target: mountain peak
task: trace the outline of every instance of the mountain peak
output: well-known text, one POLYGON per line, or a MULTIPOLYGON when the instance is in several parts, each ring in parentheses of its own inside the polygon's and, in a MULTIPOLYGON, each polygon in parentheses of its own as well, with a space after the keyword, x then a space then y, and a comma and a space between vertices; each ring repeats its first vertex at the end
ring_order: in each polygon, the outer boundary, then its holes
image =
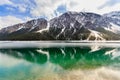
POLYGON ((16 24, 12 26, 7 27, 0 30, 0 33, 4 34, 5 32, 7 34, 18 31, 23 31, 23 33, 27 31, 27 32, 39 30, 47 27, 47 20, 46 20, 43 18, 37 18, 39 19, 34 19, 26 22, 24 23, 16 24))
POLYGON ((69 11, 59 16, 54 18, 49 21, 45 20, 44 18, 40 18, 31 20, 24 23, 22 23, 7 27, 0 30, 0 40, 120 40, 120 27, 119 29, 120 23, 119 14, 120 12, 113 12, 109 14, 101 15, 95 13, 87 12, 75 12, 69 11), (109 17, 107 16, 112 15, 109 17))

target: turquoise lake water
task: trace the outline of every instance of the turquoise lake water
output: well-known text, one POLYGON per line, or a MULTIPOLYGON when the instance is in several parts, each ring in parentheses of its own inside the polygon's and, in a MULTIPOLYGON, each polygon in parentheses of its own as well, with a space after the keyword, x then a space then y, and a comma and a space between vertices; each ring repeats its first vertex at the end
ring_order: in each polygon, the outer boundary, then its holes
MULTIPOLYGON (((74 43, 74 47, 73 45, 69 45, 65 46, 66 45, 60 46, 56 46, 58 45, 52 46, 48 45, 47 47, 43 45, 40 48, 40 44, 38 42, 39 47, 35 47, 36 44, 34 45, 30 43, 28 47, 26 44, 11 43, 11 42, 6 43, 1 42, 2 44, 0 51, 0 80, 120 80, 120 48, 119 46, 115 47, 109 46, 111 45, 105 46, 101 46, 96 44, 88 45, 87 46, 85 42, 84 44, 75 46, 75 44, 79 44, 78 43, 74 43), (21 46, 26 46, 26 47, 19 47, 18 49, 18 45, 21 46), (6 47, 7 44, 10 47, 6 47), (5 47, 2 48, 2 46, 3 46, 5 47), (17 48, 15 47, 16 45, 17 47, 17 48), (12 46, 15 45, 14 47, 12 46)), ((117 45, 119 44, 114 44, 114 46, 117 45)))

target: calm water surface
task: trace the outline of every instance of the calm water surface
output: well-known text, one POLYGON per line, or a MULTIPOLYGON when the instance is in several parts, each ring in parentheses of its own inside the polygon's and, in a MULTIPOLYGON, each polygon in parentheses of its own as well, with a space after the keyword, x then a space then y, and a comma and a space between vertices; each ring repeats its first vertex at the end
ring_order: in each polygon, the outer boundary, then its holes
MULTIPOLYGON (((51 44, 47 46, 45 45, 40 46, 41 43, 35 43, 35 46, 33 42, 31 45, 31 41, 26 47, 26 44, 18 42, 0 42, 2 46, 0 46, 0 80, 120 80, 120 47, 118 46, 114 47, 109 45, 110 46, 100 46, 99 44, 95 44, 89 45, 85 43, 82 43, 81 45, 77 43, 71 43, 72 45, 64 43, 61 43, 65 45, 61 46, 56 44, 49 43, 51 44), (77 46, 74 45, 76 44, 77 46), (8 44, 8 48, 7 46, 8 44)), ((114 46, 119 44, 115 42, 114 46)))

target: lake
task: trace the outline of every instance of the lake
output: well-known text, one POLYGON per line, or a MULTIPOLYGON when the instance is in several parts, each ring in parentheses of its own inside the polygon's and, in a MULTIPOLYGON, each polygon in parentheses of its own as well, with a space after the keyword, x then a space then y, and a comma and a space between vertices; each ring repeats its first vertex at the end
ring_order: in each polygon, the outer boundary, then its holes
POLYGON ((5 41, 1 41, 0 44, 0 80, 120 80, 120 42, 113 42, 115 41, 105 42, 83 41, 53 41, 5 41))

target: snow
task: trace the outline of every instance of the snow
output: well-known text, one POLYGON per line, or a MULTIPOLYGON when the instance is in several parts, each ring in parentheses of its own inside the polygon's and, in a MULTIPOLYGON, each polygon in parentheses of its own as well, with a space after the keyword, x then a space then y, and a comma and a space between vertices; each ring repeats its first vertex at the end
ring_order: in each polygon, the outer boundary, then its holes
POLYGON ((76 30, 75 28, 72 34, 73 35, 76 31, 76 30))
POLYGON ((20 30, 20 29, 24 28, 24 26, 20 26, 16 31, 20 30))
POLYGON ((57 38, 64 32, 65 28, 65 26, 57 36, 56 38, 57 38))
POLYGON ((113 31, 117 32, 120 31, 120 26, 116 25, 112 23, 111 22, 112 27, 111 27, 113 31))
POLYGON ((38 20, 35 20, 33 25, 29 31, 33 30, 36 26, 38 22, 38 20))
POLYGON ((119 17, 117 16, 112 16, 113 19, 117 19, 120 20, 120 15, 119 17))
POLYGON ((57 39, 63 32, 64 34, 64 32, 66 28, 66 26, 62 24, 63 25, 63 29, 61 31, 56 37, 57 39))
POLYGON ((91 32, 87 39, 87 40, 91 40, 90 39, 93 35, 95 37, 95 41, 98 40, 106 40, 101 36, 103 35, 99 32, 89 29, 90 33, 91 32))
POLYGON ((37 33, 42 33, 44 31, 48 31, 50 26, 49 22, 48 24, 49 25, 45 28, 37 31, 37 33))
POLYGON ((48 31, 50 29, 48 28, 44 28, 46 29, 42 29, 36 32, 41 33, 44 31, 48 31))
POLYGON ((114 33, 120 33, 120 26, 116 25, 112 23, 111 24, 110 22, 111 26, 107 28, 108 27, 104 27, 104 29, 110 31, 114 33))
POLYGON ((71 26, 74 27, 74 23, 70 23, 71 26))
POLYGON ((82 24, 83 26, 84 24, 85 17, 81 16, 83 17, 79 16, 76 16, 75 20, 82 24))
POLYGON ((120 19, 120 12, 118 11, 113 11, 113 12, 106 14, 104 14, 108 17, 110 17, 116 19, 120 19))

